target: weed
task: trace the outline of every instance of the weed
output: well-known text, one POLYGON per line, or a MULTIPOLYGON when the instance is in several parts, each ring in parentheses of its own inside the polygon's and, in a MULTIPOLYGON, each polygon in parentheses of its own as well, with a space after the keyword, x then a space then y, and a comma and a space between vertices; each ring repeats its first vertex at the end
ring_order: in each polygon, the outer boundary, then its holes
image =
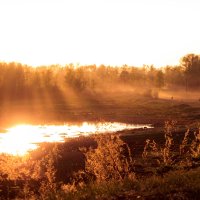
POLYGON ((131 152, 127 144, 126 144, 122 141, 118 135, 106 134, 108 135, 100 136, 95 136, 95 139, 97 143, 97 148, 95 149, 90 148, 85 154, 86 160, 85 165, 85 169, 87 173, 92 174, 95 176, 96 181, 103 181, 112 179, 121 180, 133 173, 133 164, 134 162, 132 158, 131 152))

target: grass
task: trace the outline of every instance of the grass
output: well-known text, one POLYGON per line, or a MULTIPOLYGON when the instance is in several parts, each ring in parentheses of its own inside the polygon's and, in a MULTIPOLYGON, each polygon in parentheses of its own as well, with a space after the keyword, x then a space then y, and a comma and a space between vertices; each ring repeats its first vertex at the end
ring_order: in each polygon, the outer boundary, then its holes
POLYGON ((74 168, 74 173, 70 175, 70 179, 67 180, 67 168, 63 164, 63 160, 69 163, 64 156, 66 149, 63 153, 61 146, 57 145, 40 147, 40 155, 37 159, 34 151, 31 157, 24 158, 8 156, 8 155, 1 156, 1 176, 0 185, 2 189, 0 192, 1 199, 35 199, 48 200, 53 199, 66 200, 109 199, 198 199, 200 192, 200 150, 199 134, 198 130, 195 132, 188 130, 177 145, 175 138, 177 129, 174 121, 165 123, 163 143, 158 143, 154 140, 148 139, 144 145, 142 153, 137 152, 138 156, 133 155, 134 151, 123 139, 119 134, 109 134, 98 136, 94 136, 89 143, 83 140, 82 149, 77 143, 80 139, 78 138, 73 148, 66 145, 73 151, 77 148, 84 158, 82 168, 74 168), (60 180, 58 171, 61 169, 62 178, 60 180))
MULTIPOLYGON (((198 149, 199 145, 197 133, 190 143, 188 142, 190 152, 188 157, 182 156, 182 153, 179 154, 179 158, 174 158, 175 153, 172 149, 173 140, 174 122, 166 123, 165 128, 165 145, 159 149, 158 145, 154 142, 147 141, 143 154, 144 160, 142 167, 146 170, 151 170, 154 174, 141 177, 139 177, 135 169, 134 174, 128 171, 125 178, 118 178, 102 179, 98 181, 99 174, 95 175, 95 170, 98 168, 92 168, 91 174, 93 172, 97 179, 87 184, 82 184, 82 187, 78 187, 76 191, 65 191, 67 198, 76 199, 138 199, 136 198, 145 199, 199 199, 200 189, 200 168, 195 166, 199 161, 194 159, 199 152, 198 149), (154 157, 155 157, 160 161, 152 166, 154 157), (194 146, 196 154, 193 154, 194 146), (145 159, 149 156, 149 160, 145 159)), ((91 159, 96 165, 103 164, 105 161, 91 159)), ((99 151, 106 155, 105 149, 102 149, 100 144, 95 151, 99 151)), ((184 137, 180 146, 181 149, 186 143, 186 137, 184 137)), ((105 143, 107 143, 113 148, 108 138, 105 143)), ((187 131, 186 136, 188 135, 189 131, 187 131)), ((117 170, 113 172, 117 174, 117 170)), ((119 141, 119 146, 122 144, 119 141)), ((101 173, 104 174, 105 170, 101 173)), ((92 156, 97 156, 97 154, 92 156)))
POLYGON ((187 171, 176 171, 170 172, 163 177, 157 176, 153 176, 145 179, 139 180, 137 179, 133 180, 129 179, 125 179, 121 182, 114 180, 107 182, 96 183, 91 183, 81 188, 74 192, 67 192, 62 195, 65 196, 60 199, 74 199, 78 200, 83 199, 140 199, 199 199, 200 189, 200 168, 187 171))
POLYGON ((141 195, 148 196, 152 198, 169 199, 199 199, 200 189, 200 168, 199 168, 187 171, 174 171, 170 172, 163 177, 155 176, 151 177, 140 183, 141 187, 140 188, 141 195))

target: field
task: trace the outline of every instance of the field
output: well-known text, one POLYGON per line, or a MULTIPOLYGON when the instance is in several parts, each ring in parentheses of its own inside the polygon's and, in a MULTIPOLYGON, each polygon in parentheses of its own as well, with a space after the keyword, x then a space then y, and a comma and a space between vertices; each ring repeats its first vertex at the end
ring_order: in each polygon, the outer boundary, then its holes
MULTIPOLYGON (((153 128, 149 129, 145 128, 132 130, 126 130, 115 133, 114 135, 106 134, 102 136, 81 137, 73 139, 67 139, 65 143, 59 144, 42 144, 40 148, 32 152, 29 157, 25 158, 17 157, 6 155, 1 155, 1 190, 0 194, 2 199, 10 199, 14 198, 23 199, 197 199, 200 191, 199 185, 200 181, 199 174, 199 162, 200 150, 199 141, 194 132, 198 133, 200 113, 200 103, 197 97, 193 99, 181 99, 173 95, 166 98, 154 98, 136 94, 131 92, 117 93, 98 94, 98 98, 86 95, 82 100, 85 104, 78 104, 79 98, 73 100, 74 104, 67 104, 61 101, 51 105, 46 102, 33 104, 29 102, 15 102, 7 109, 2 109, 1 116, 1 124, 9 126, 22 121, 26 123, 63 123, 67 121, 79 122, 86 121, 91 122, 104 121, 146 124, 152 124, 153 128), (190 137, 184 137, 185 133, 190 129, 190 137), (179 153, 181 148, 186 149, 184 154, 179 153)), ((8 108, 5 104, 3 108, 8 108)))
POLYGON ((161 92, 161 98, 152 98, 148 96, 139 95, 133 91, 116 92, 82 93, 74 97, 70 97, 70 102, 56 100, 55 102, 50 102, 45 99, 17 101, 9 103, 9 101, 5 104, 1 104, 1 114, 0 123, 5 126, 21 123, 34 123, 38 124, 53 123, 78 122, 89 121, 89 122, 102 121, 112 121, 138 124, 153 124, 153 126, 159 126, 163 127, 165 121, 173 119, 177 120, 179 124, 186 125, 193 123, 199 120, 200 114, 200 105, 199 96, 194 93, 187 93, 181 96, 176 97, 172 92, 168 93, 166 98, 166 93, 161 92))

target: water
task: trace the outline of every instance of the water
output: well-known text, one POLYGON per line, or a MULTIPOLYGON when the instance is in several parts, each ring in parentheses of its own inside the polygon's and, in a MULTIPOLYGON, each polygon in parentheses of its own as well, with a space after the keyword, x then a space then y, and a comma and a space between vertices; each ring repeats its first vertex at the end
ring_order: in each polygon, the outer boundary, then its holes
POLYGON ((47 142, 64 142, 66 138, 72 138, 80 136, 87 136, 93 134, 100 134, 108 132, 112 133, 113 132, 131 129, 141 128, 145 127, 150 128, 150 125, 138 125, 122 123, 115 123, 117 122, 112 123, 108 122, 104 123, 89 123, 85 122, 78 125, 74 124, 54 125, 19 125, 12 127, 0 132, 0 153, 6 153, 14 155, 23 155, 27 153, 32 150, 36 149, 40 143, 47 142))

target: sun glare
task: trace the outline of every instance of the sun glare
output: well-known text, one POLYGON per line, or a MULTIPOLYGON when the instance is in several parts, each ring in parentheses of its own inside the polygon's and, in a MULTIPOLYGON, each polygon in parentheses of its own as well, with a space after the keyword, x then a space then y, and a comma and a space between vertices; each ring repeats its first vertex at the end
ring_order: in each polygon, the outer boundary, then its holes
POLYGON ((1 143, 0 141, 1 147, 1 152, 15 155, 24 155, 28 150, 32 150, 37 148, 37 145, 31 142, 35 141, 36 136, 37 135, 32 133, 35 133, 33 127, 28 125, 20 125, 15 127, 14 127, 7 130, 7 133, 1 134, 1 143))
POLYGON ((180 1, 176 0, 172 1, 161 1, 155 0, 151 2, 147 0, 135 1, 128 0, 126 1, 93 1, 89 0, 85 1, 58 1, 54 0, 37 2, 32 0, 29 1, 21 0, 20 3, 1 3, 0 21, 2 30, 0 34, 0 51, 1 59, 7 61, 15 61, 37 66, 40 65, 78 63, 83 64, 94 64, 121 65, 126 64, 138 66, 145 64, 164 65, 178 63, 180 57, 189 52, 199 52, 199 46, 200 42, 199 37, 200 30, 196 24, 198 24, 199 14, 198 10, 199 6, 199 2, 193 3, 188 0, 180 1), (186 23, 193 27, 193 31, 186 27, 186 23))
POLYGON ((47 143, 56 142, 64 142, 66 138, 71 138, 81 136, 86 136, 92 134, 96 134, 100 133, 120 131, 125 129, 129 129, 140 128, 147 125, 136 125, 120 123, 100 123, 92 124, 85 122, 79 125, 66 124, 64 125, 18 125, 14 127, 8 128, 5 133, 0 133, 0 147, 1 145, 0 153, 6 153, 14 155, 24 155, 30 151, 36 149, 40 143, 49 142, 47 143))

